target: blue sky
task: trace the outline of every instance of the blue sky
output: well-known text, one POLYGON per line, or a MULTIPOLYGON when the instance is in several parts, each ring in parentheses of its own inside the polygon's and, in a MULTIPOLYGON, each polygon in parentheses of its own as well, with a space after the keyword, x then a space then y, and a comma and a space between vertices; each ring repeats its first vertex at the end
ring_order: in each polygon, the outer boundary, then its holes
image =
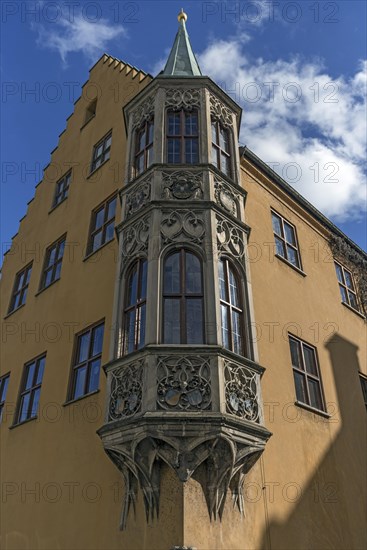
MULTIPOLYGON (((365 250, 367 245, 366 213, 367 201, 365 156, 366 138, 366 3, 362 1, 319 2, 304 0, 298 2, 256 0, 240 2, 184 2, 183 7, 189 16, 187 27, 203 73, 207 74, 226 90, 244 109, 240 140, 272 167, 365 250)), ((183 1, 51 1, 2 1, 1 5, 1 72, 2 90, 1 111, 2 119, 1 142, 2 173, 1 190, 1 231, 2 253, 7 249, 38 183, 62 132, 90 68, 104 51, 154 75, 163 67, 177 29, 177 16, 183 1)))

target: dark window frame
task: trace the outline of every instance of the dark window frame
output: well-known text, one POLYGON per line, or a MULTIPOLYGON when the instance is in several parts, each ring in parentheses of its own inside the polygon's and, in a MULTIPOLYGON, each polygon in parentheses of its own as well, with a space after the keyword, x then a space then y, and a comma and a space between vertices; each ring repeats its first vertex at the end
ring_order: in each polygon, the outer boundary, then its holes
POLYGON ((72 170, 69 170, 65 175, 56 182, 55 191, 53 200, 52 205, 52 209, 56 208, 60 204, 67 198, 71 181, 72 174, 72 170))
POLYGON ((23 367, 23 371, 21 381, 14 420, 14 425, 18 425, 36 419, 38 416, 39 401, 40 397, 38 399, 37 410, 33 411, 34 398, 37 391, 40 393, 42 385, 47 353, 45 352, 25 363, 23 367), (23 400, 28 393, 30 397, 27 408, 26 418, 21 419, 23 404, 23 400), (25 388, 28 376, 29 369, 33 364, 35 365, 32 382, 29 388, 25 388), (37 384, 37 379, 39 374, 40 364, 41 360, 44 360, 44 363, 41 380, 37 384))
POLYGON ((149 152, 151 153, 153 151, 154 139, 154 118, 152 117, 145 121, 141 126, 136 129, 135 134, 134 159, 134 177, 137 177, 144 172, 152 165, 151 161, 148 165, 149 157, 149 152), (144 134, 144 147, 141 149, 139 149, 140 137, 142 131, 144 134), (138 165, 138 160, 143 154, 143 167, 140 171, 138 165), (151 126, 153 134, 152 137, 152 141, 149 141, 150 130, 151 126))
POLYGON ((23 268, 23 269, 16 273, 14 282, 10 301, 8 310, 8 314, 11 314, 26 303, 27 292, 29 287, 30 280, 33 264, 33 260, 23 268), (23 275, 23 282, 26 284, 22 284, 21 288, 19 290, 19 281, 23 275), (19 294, 20 298, 17 306, 15 307, 16 299, 19 294))
POLYGON ((290 333, 288 334, 289 340, 289 349, 291 358, 291 362, 297 402, 311 408, 316 411, 319 411, 323 413, 327 413, 325 397, 322 380, 320 366, 318 357, 317 348, 290 333), (310 394, 309 379, 318 384, 321 401, 321 408, 318 407, 311 404, 310 394), (304 377, 306 392, 306 402, 302 401, 297 394, 297 387, 295 379, 295 372, 304 377), (305 347, 312 351, 313 355, 316 374, 313 374, 307 371, 304 350, 305 347), (292 340, 299 345, 300 352, 299 356, 301 363, 301 367, 293 365, 293 362, 291 348, 291 342, 292 340))
POLYGON ((216 151, 217 164, 214 164, 211 156, 211 161, 217 169, 231 179, 233 170, 232 163, 232 150, 233 152, 231 137, 231 133, 230 129, 225 127, 219 120, 212 118, 211 121, 211 141, 212 145, 211 154, 212 156, 213 147, 216 151), (228 147, 228 151, 222 148, 220 142, 220 130, 226 133, 227 137, 228 147), (222 163, 222 155, 228 159, 229 172, 223 170, 222 163), (215 133, 216 141, 213 141, 213 126, 215 129, 215 133))
POLYGON ((10 372, 8 372, 0 377, 0 423, 2 422, 3 410, 5 405, 6 399, 6 395, 8 390, 10 378, 10 372))
MULTIPOLYGON (((144 347, 145 343, 145 336, 142 344, 140 340, 142 330, 141 323, 141 315, 144 305, 146 309, 147 295, 147 290, 145 287, 145 297, 142 291, 142 279, 144 271, 144 264, 146 264, 146 271, 148 268, 147 258, 140 257, 130 265, 127 271, 125 281, 124 304, 122 329, 123 339, 122 345, 123 355, 126 355, 144 347), (136 267, 137 279, 136 301, 132 305, 127 305, 130 280, 135 271, 136 267), (131 351, 129 348, 128 316, 131 312, 135 312, 134 333, 134 339, 133 348, 131 351)), ((146 315, 145 317, 144 336, 146 329, 146 315)))
POLYGON ((296 226, 283 216, 271 208, 271 216, 272 226, 275 244, 275 255, 281 258, 294 268, 302 271, 302 264, 299 243, 296 226), (295 244, 294 244, 287 240, 285 229, 285 223, 292 229, 294 237, 295 244), (281 230, 281 236, 275 231, 273 223, 273 216, 279 218, 280 222, 281 230), (288 246, 295 252, 297 260, 297 265, 294 264, 289 258, 288 246), (283 246, 283 250, 285 251, 285 255, 280 254, 277 250, 276 245, 277 239, 281 241, 283 246))
POLYGON ((334 259, 334 262, 339 289, 341 297, 342 303, 345 304, 360 314, 360 306, 358 298, 358 294, 356 288, 353 273, 342 264, 338 261, 334 259), (346 280, 345 271, 349 276, 352 284, 352 288, 347 285, 346 280), (350 293, 354 296, 357 307, 354 307, 351 303, 351 301, 349 293, 350 293), (337 265, 341 269, 342 281, 339 280, 338 276, 337 265), (343 294, 342 289, 343 287, 347 300, 343 300, 343 294))
POLYGON ((94 393, 99 390, 101 364, 99 367, 98 388, 90 391, 85 391, 88 389, 90 381, 92 368, 91 363, 99 359, 101 362, 103 350, 105 325, 105 318, 90 325, 75 335, 74 340, 74 346, 72 356, 72 360, 67 397, 67 403, 83 398, 94 393), (88 333, 90 333, 87 358, 83 361, 77 363, 80 346, 81 338, 88 333), (75 397, 76 384, 77 380, 77 371, 85 367, 86 365, 86 374, 84 384, 84 391, 80 396, 75 397), (94 331, 101 326, 103 326, 103 333, 100 353, 93 356, 91 353, 93 351, 94 339, 94 331))
POLYGON ((247 356, 249 352, 248 347, 245 329, 245 305, 243 291, 240 277, 239 276, 238 271, 233 264, 233 262, 225 256, 218 259, 224 266, 225 293, 228 299, 224 301, 219 293, 220 303, 220 310, 222 305, 226 307, 228 312, 229 312, 227 316, 229 330, 230 346, 228 349, 224 344, 222 318, 222 312, 220 312, 222 345, 227 349, 242 356, 247 356), (242 340, 242 344, 240 353, 235 351, 233 327, 232 326, 232 313, 235 312, 239 314, 240 328, 240 335, 242 340), (238 295, 238 300, 241 307, 232 304, 230 288, 230 271, 232 271, 236 283, 238 295))
POLYGON ((61 271, 64 255, 66 244, 66 234, 62 236, 47 247, 44 260, 40 283, 39 292, 49 287, 55 282, 61 278, 61 271), (48 263, 53 249, 56 249, 55 256, 55 261, 51 264, 48 263), (51 277, 51 281, 46 285, 46 280, 48 271, 52 273, 51 277), (62 245, 63 247, 62 254, 60 258, 59 257, 60 249, 62 245), (57 269, 60 264, 60 269, 59 274, 57 277, 57 269))
POLYGON ((195 108, 190 110, 182 108, 178 110, 172 109, 167 109, 166 114, 166 160, 167 164, 172 165, 186 164, 195 165, 200 163, 200 149, 199 138, 200 134, 199 115, 199 110, 195 108), (180 162, 170 162, 169 159, 169 139, 180 142, 180 162), (196 162, 188 162, 186 156, 186 150, 185 145, 188 140, 196 140, 197 144, 197 158, 196 162), (192 115, 196 113, 197 119, 197 134, 186 134, 186 115, 192 115), (169 134, 169 115, 180 115, 180 130, 178 134, 169 134))
POLYGON ((88 256, 92 254, 97 251, 106 244, 114 240, 115 232, 115 226, 117 203, 117 192, 115 192, 92 210, 90 223, 87 244, 87 251, 86 255, 88 256), (104 210, 103 221, 102 225, 97 228, 95 226, 98 214, 102 209, 104 210), (93 249, 93 240, 95 236, 100 233, 102 233, 101 244, 97 247, 93 249), (107 240, 106 237, 107 232, 107 228, 113 221, 114 227, 113 236, 107 240), (109 205, 115 200, 115 208, 113 217, 108 218, 109 205))
POLYGON ((110 159, 110 156, 112 144, 112 130, 110 130, 102 139, 98 141, 96 145, 94 145, 91 164, 90 173, 94 172, 96 170, 106 162, 110 159), (100 154, 97 153, 102 144, 102 150, 100 154), (108 139, 111 143, 107 146, 108 139), (100 163, 97 165, 98 161, 100 163))
POLYGON ((205 302, 204 298, 205 294, 204 283, 204 267, 202 259, 195 251, 185 247, 181 247, 170 251, 163 257, 163 268, 162 273, 163 277, 162 286, 162 340, 165 344, 165 333, 164 329, 165 325, 165 300, 173 299, 180 300, 180 341, 177 345, 187 344, 187 336, 186 305, 187 301, 191 299, 201 299, 202 311, 202 324, 201 328, 202 332, 202 343, 197 345, 205 344, 206 339, 205 328, 205 302), (165 269, 166 261, 175 254, 179 254, 180 270, 180 293, 170 293, 165 291, 164 284, 165 269), (200 261, 201 283, 201 293, 190 293, 186 292, 186 254, 188 253, 196 257, 200 261))

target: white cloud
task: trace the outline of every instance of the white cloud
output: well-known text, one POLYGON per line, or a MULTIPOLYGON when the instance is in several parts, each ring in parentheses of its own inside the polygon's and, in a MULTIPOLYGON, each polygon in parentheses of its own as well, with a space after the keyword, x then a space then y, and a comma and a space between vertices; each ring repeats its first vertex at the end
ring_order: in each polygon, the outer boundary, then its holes
POLYGON ((105 50, 108 42, 120 36, 126 36, 126 30, 120 25, 114 25, 110 22, 104 19, 100 19, 97 21, 91 21, 85 18, 81 15, 76 15, 71 19, 61 18, 55 23, 46 28, 43 24, 33 26, 38 33, 38 43, 42 46, 54 50, 58 52, 64 64, 66 64, 68 54, 78 52, 83 54, 93 61, 105 50))
POLYGON ((244 52, 241 39, 236 37, 226 41, 222 40, 212 44, 198 57, 203 74, 207 74, 225 89, 244 109, 240 140, 266 162, 306 198, 327 215, 340 222, 349 219, 357 219, 366 208, 366 179, 364 167, 366 144, 366 61, 361 62, 352 78, 341 76, 335 79, 329 75, 319 60, 308 62, 298 58, 287 61, 268 62, 260 59, 250 63, 244 52))

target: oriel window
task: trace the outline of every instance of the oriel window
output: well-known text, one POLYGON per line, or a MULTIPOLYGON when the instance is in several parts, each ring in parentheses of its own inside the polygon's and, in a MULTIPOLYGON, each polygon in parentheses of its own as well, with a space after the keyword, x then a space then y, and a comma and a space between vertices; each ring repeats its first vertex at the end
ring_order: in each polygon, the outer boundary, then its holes
POLYGON ((231 156, 230 137, 230 133, 228 129, 223 126, 220 122, 216 120, 212 120, 211 128, 212 132, 212 145, 211 162, 222 172, 227 176, 231 176, 231 156))
POLYGON ((240 287, 237 275, 230 263, 227 259, 221 259, 219 263, 219 278, 220 298, 221 318, 222 338, 223 346, 228 349, 243 356, 245 351, 244 340, 244 334, 243 317, 244 315, 240 287))
POLYGON ((135 177, 149 168, 153 161, 153 149, 154 129, 154 125, 153 120, 149 120, 144 123, 136 133, 135 161, 135 177))
POLYGON ((126 284, 125 301, 123 330, 124 336, 123 348, 125 354, 130 353, 145 346, 146 305, 147 279, 147 261, 144 259, 139 259, 131 268, 128 273, 126 284))
POLYGON ((169 110, 167 113, 167 162, 170 164, 197 164, 199 161, 198 118, 198 114, 197 110, 187 111, 183 110, 177 111, 169 110))
POLYGON ((184 248, 167 256, 164 262, 163 285, 163 341, 167 344, 199 344, 204 343, 204 321, 202 261, 193 253, 184 248))

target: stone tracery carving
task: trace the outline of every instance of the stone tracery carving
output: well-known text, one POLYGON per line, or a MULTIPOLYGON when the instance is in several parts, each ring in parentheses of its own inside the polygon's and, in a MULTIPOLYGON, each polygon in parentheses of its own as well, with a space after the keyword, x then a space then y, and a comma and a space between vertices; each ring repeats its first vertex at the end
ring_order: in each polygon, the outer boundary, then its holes
POLYGON ((226 127, 233 127, 233 120, 232 113, 218 98, 211 94, 210 95, 210 111, 211 115, 214 119, 218 120, 226 127))
POLYGON ((118 369, 111 372, 111 385, 109 407, 109 421, 112 421, 130 417, 136 414, 141 409, 143 382, 142 383, 144 360, 138 360, 133 363, 123 366, 118 369))
POLYGON ((181 170, 173 172, 165 173, 162 174, 163 178, 162 198, 183 200, 190 199, 201 199, 203 195, 202 182, 202 173, 192 172, 181 170))
POLYGON ((166 102, 165 100, 166 107, 170 107, 176 110, 183 108, 190 111, 194 107, 200 107, 200 89, 182 89, 174 88, 172 89, 167 89, 166 92, 166 102))
POLYGON ((161 223, 161 236, 164 245, 173 242, 179 242, 186 241, 194 243, 201 244, 205 234, 205 224, 202 218, 202 212, 191 211, 189 210, 177 210, 164 214, 161 223))
POLYGON ((149 216, 139 220, 135 223, 127 227, 123 230, 122 245, 122 255, 125 257, 130 257, 137 253, 142 251, 146 251, 148 247, 149 235, 149 216))
POLYGON ((231 254, 237 258, 242 258, 245 253, 245 245, 244 232, 235 225, 225 219, 221 217, 217 216, 217 241, 218 253, 227 252, 231 254))
POLYGON ((254 422, 260 422, 260 416, 259 391, 258 387, 259 375, 255 372, 245 366, 238 365, 229 361, 225 361, 224 369, 225 385, 226 406, 227 412, 254 422))
POLYGON ((158 357, 157 372, 157 402, 160 408, 168 410, 203 410, 211 408, 210 363, 209 357, 197 356, 185 356, 183 357, 171 356, 158 357))
POLYGON ((148 177, 135 186, 131 192, 126 195, 126 199, 125 214, 126 218, 127 218, 139 210, 149 201, 151 193, 151 177, 148 177))
POLYGON ((217 203, 228 212, 234 216, 239 217, 239 204, 241 199, 239 194, 233 192, 229 185, 224 182, 224 181, 219 179, 215 179, 214 183, 215 195, 215 199, 217 203))
POLYGON ((144 102, 135 109, 132 114, 132 120, 133 128, 140 126, 145 121, 149 120, 152 116, 154 112, 154 102, 155 98, 152 94, 151 96, 147 97, 144 102))

